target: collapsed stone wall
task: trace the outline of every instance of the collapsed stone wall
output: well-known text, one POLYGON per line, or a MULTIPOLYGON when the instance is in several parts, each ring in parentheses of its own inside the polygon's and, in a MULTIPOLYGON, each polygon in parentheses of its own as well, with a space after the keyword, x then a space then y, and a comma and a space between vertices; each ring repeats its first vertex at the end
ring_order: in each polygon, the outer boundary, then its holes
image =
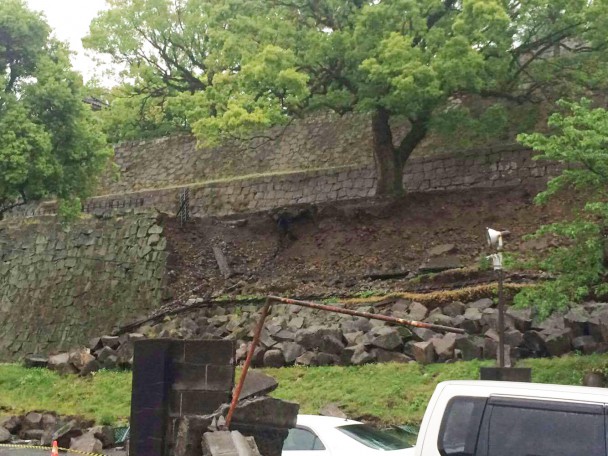
POLYGON ((0 360, 13 360, 26 353, 49 352, 63 350, 86 343, 89 338, 102 332, 109 332, 117 325, 128 321, 157 307, 160 301, 166 261, 166 241, 162 234, 163 228, 156 223, 156 217, 141 214, 122 217, 98 219, 84 219, 65 226, 52 219, 4 221, 0 225, 0 360))
MULTIPOLYGON (((190 192, 190 214, 195 216, 222 215, 267 210, 285 206, 307 203, 320 203, 374 196, 377 182, 374 167, 347 166, 339 168, 285 173, 265 176, 227 180, 92 198, 85 205, 85 212, 104 214, 117 209, 148 208, 175 214, 180 206, 180 196, 187 188, 190 192)), ((474 188, 505 188, 522 186, 537 188, 545 184, 550 177, 557 175, 562 168, 561 164, 533 160, 533 152, 514 145, 507 147, 470 151, 433 157, 411 159, 406 165, 404 172, 404 184, 408 192, 463 190, 474 188)))

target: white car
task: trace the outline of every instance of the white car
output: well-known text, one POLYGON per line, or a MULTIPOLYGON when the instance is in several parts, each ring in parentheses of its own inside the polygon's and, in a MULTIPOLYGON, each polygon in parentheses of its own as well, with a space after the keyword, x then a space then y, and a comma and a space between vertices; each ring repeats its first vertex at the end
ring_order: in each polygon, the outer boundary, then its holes
POLYGON ((388 452, 392 456, 410 456, 414 455, 414 449, 405 439, 399 438, 392 433, 382 431, 356 421, 332 417, 309 415, 298 415, 296 428, 291 429, 283 447, 282 456, 377 456, 388 452))

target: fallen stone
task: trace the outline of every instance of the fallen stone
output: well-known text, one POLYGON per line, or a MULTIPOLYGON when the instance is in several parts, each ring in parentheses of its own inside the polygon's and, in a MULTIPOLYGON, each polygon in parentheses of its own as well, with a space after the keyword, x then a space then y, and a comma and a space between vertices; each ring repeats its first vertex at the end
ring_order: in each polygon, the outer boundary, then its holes
POLYGON ((276 368, 283 367, 285 364, 285 359, 281 350, 271 349, 264 354, 264 358, 263 363, 265 367, 276 368))
POLYGON ((255 367, 262 367, 264 362, 264 357, 266 350, 261 347, 257 346, 259 347, 255 347, 254 352, 252 356, 252 366, 255 367))
POLYGON ((524 343, 528 350, 533 354, 537 356, 546 356, 547 352, 544 339, 540 332, 533 330, 531 330, 524 333, 524 343))
POLYGON ((481 320, 483 315, 481 309, 477 308, 467 308, 464 314, 465 319, 478 322, 481 324, 481 320))
POLYGON ((132 342, 128 341, 121 343, 120 347, 116 351, 117 358, 117 363, 119 367, 126 368, 131 368, 133 363, 133 346, 132 342))
POLYGON ((339 354, 344 347, 341 341, 342 337, 342 332, 337 329, 324 328, 316 326, 314 327, 302 329, 297 331, 295 337, 295 342, 299 344, 307 350, 317 350, 329 353, 339 354))
POLYGON ((475 336, 456 335, 455 345, 455 349, 459 350, 462 358, 464 361, 468 361, 477 359, 481 359, 483 356, 483 351, 484 343, 483 338, 475 336))
POLYGON ((259 456, 260 454, 254 439, 246 438, 237 431, 220 431, 218 432, 207 432, 203 434, 202 443, 202 452, 203 456, 259 456))
POLYGON ((295 332, 285 329, 281 329, 281 330, 272 336, 275 340, 282 342, 290 341, 294 341, 295 337, 295 332))
POLYGON ((481 322, 483 329, 491 329, 498 330, 499 325, 498 324, 498 318, 499 318, 497 309, 488 308, 482 311, 482 315, 481 322))
POLYGON ((362 365, 372 363, 376 361, 376 359, 373 354, 367 351, 364 345, 356 345, 358 346, 352 347, 353 351, 350 361, 351 364, 356 365, 362 365))
POLYGON ((266 395, 275 390, 278 386, 278 382, 272 377, 256 370, 250 370, 247 375, 239 399, 242 400, 258 396, 266 395))
POLYGON ((483 355, 484 359, 491 359, 496 360, 498 352, 498 341, 494 339, 489 337, 484 337, 483 355))
POLYGON ((200 456, 202 453, 202 437, 204 433, 208 431, 213 422, 213 417, 207 416, 183 416, 178 418, 173 418, 170 424, 172 428, 171 432, 174 434, 174 441, 173 450, 170 456, 200 456))
POLYGON ((62 448, 69 448, 71 443, 72 439, 83 435, 83 431, 79 428, 78 423, 74 420, 72 420, 66 424, 56 431, 56 439, 54 439, 58 441, 58 446, 62 448))
POLYGON ((48 368, 60 374, 73 374, 78 373, 78 370, 69 362, 70 358, 70 353, 62 353, 56 355, 50 356, 48 362, 48 368))
POLYGON ((504 336, 505 340, 505 344, 509 345, 512 347, 518 347, 522 345, 524 341, 523 334, 519 331, 515 329, 507 329, 504 336))
POLYGON ((428 310, 425 306, 420 303, 416 302, 412 302, 409 307, 407 314, 407 319, 415 321, 421 321, 425 319, 428 314, 428 310))
POLYGON ((523 333, 531 329, 532 323, 532 309, 520 309, 511 307, 506 310, 505 315, 505 319, 506 325, 515 328, 523 333))
POLYGON ((400 352, 390 351, 378 348, 376 348, 371 350, 371 354, 376 358, 377 362, 382 363, 408 363, 413 360, 406 355, 400 352))
POLYGON ((344 338, 347 342, 347 346, 352 346, 357 345, 363 343, 364 335, 365 335, 362 331, 358 331, 356 332, 350 333, 346 333, 344 334, 344 338))
POLYGON ((324 406, 319 410, 319 414, 323 416, 335 417, 340 418, 347 419, 347 416, 336 403, 329 403, 324 406))
POLYGON ((101 363, 105 363, 106 360, 111 356, 116 356, 116 351, 113 349, 109 347, 104 347, 97 351, 96 356, 97 360, 101 363))
POLYGON ((100 337, 95 337, 89 340, 89 349, 90 349, 92 353, 102 348, 103 346, 102 342, 100 337))
POLYGON ((372 330, 368 335, 370 341, 370 345, 379 348, 387 350, 394 350, 401 346, 403 342, 401 337, 399 333, 395 328, 384 326, 378 327, 372 330))
POLYGON ((555 314, 542 321, 538 322, 533 322, 533 328, 538 329, 542 331, 544 330, 557 329, 562 329, 566 328, 565 323, 563 316, 555 314))
POLYGON ((432 341, 426 341, 422 342, 418 342, 413 344, 413 348, 414 356, 417 362, 421 364, 429 364, 435 362, 435 352, 434 345, 432 341))
POLYGON ((592 336, 578 336, 572 340, 572 345, 575 350, 587 355, 595 352, 598 346, 598 344, 592 336))
POLYGON ((48 358, 46 355, 32 354, 31 355, 27 355, 24 359, 23 363, 26 368, 47 368, 48 358))
POLYGON ((589 372, 584 375, 582 382, 582 386, 594 387, 598 387, 602 388, 605 387, 606 380, 603 374, 595 372, 589 372))
POLYGON ((458 269, 463 267, 462 262, 458 256, 454 255, 446 255, 442 256, 431 258, 420 266, 419 271, 423 273, 435 272, 439 272, 454 269, 458 269))
POLYGON ((309 366, 313 366, 317 365, 317 356, 315 352, 307 351, 296 359, 295 364, 298 365, 309 366))
POLYGON ((95 426, 89 430, 88 434, 93 434, 94 437, 102 443, 103 448, 107 448, 111 446, 115 443, 114 433, 112 427, 108 426, 95 426))
POLYGON ((454 244, 442 244, 432 248, 427 251, 427 256, 431 257, 442 256, 450 253, 454 253, 456 250, 456 248, 454 244))
POLYGON ((493 306, 494 304, 493 300, 489 298, 483 298, 478 300, 471 303, 467 304, 467 308, 471 308, 478 309, 482 311, 493 306))
POLYGON ((10 416, 8 417, 3 417, 0 421, 0 426, 8 430, 12 434, 16 435, 19 431, 21 427, 21 420, 16 416, 10 416))
POLYGON ((452 317, 447 316, 440 312, 436 312, 426 317, 425 322, 433 324, 445 326, 449 326, 449 327, 453 326, 453 321, 452 317))
POLYGON ((72 438, 69 446, 70 450, 88 453, 99 453, 103 450, 103 446, 101 441, 96 438, 93 434, 88 433, 78 437, 72 438))
POLYGON ((428 341, 434 338, 435 337, 439 336, 439 334, 429 329, 425 328, 414 328, 412 331, 416 338, 420 341, 428 341))
POLYGON ((120 338, 117 336, 102 336, 101 339, 101 343, 103 347, 108 347, 112 349, 116 349, 119 347, 120 343, 120 338))
POLYGON ((372 326, 369 319, 358 317, 356 319, 343 321, 341 324, 342 330, 344 333, 363 332, 367 332, 371 330, 372 326))
POLYGON ((4 427, 0 427, 0 443, 5 443, 10 441, 12 437, 10 432, 6 429, 4 427))
POLYGON ((34 412, 30 412, 23 418, 22 423, 22 428, 27 430, 32 429, 42 429, 42 421, 43 417, 42 414, 34 412))
POLYGON ((81 369, 80 374, 82 377, 87 376, 95 372, 99 371, 102 367, 98 360, 94 359, 92 359, 81 369))
POLYGON ((550 356, 561 356, 571 351, 571 340, 572 330, 569 328, 562 329, 556 328, 541 331, 541 335, 544 339, 545 346, 550 356))
POLYGON ((341 363, 341 359, 339 355, 321 352, 317 354, 317 359, 316 357, 317 365, 320 366, 325 366, 338 365, 341 363))
POLYGON ((461 315, 463 315, 466 310, 466 306, 463 303, 456 301, 453 302, 447 305, 442 308, 442 313, 450 317, 455 317, 461 315))
POLYGON ((293 342, 284 342, 279 344, 279 348, 282 352, 285 360, 285 364, 290 365, 294 363, 298 357, 305 353, 305 349, 297 343, 293 342))
POLYGON ((441 362, 443 362, 454 359, 454 353, 456 338, 456 334, 450 333, 440 338, 435 338, 431 341, 438 359, 441 362))
POLYGON ((48 413, 46 413, 42 415, 41 424, 42 429, 55 431, 56 430, 57 422, 57 418, 54 414, 48 413))
POLYGON ((575 337, 581 336, 589 333, 588 323, 591 317, 587 311, 581 306, 577 306, 570 309, 564 316, 564 320, 565 326, 572 330, 572 336, 575 337))
POLYGON ((31 429, 27 430, 22 430, 19 436, 25 440, 29 440, 40 441, 42 438, 45 431, 41 429, 31 429))
POLYGON ((90 354, 88 350, 78 350, 74 351, 69 354, 69 361, 79 372, 83 369, 85 365, 94 360, 95 360, 94 356, 90 354))

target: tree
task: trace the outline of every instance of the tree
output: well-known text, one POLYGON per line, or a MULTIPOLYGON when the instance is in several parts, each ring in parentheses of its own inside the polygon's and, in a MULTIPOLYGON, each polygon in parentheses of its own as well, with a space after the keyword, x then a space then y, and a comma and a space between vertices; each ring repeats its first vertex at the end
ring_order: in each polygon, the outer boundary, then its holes
POLYGON ((40 15, 29 10, 21 0, 4 0, 0 5, 0 217, 11 208, 43 198, 56 197, 64 203, 62 207, 73 206, 78 199, 89 195, 98 174, 104 167, 110 152, 99 126, 82 100, 80 77, 70 69, 69 53, 63 45, 50 37, 51 30, 40 15))
POLYGON ((604 74, 605 35, 602 31, 608 9, 606 0, 531 0, 524 2, 506 0, 242 0, 110 0, 111 8, 93 21, 87 46, 112 56, 117 64, 124 65, 131 101, 138 101, 140 117, 149 121, 156 115, 158 123, 192 130, 203 143, 242 137, 271 125, 289 122, 291 118, 319 109, 330 109, 341 114, 352 111, 371 114, 379 194, 399 194, 403 192, 402 173, 406 161, 427 135, 434 119, 445 111, 452 100, 466 94, 478 94, 522 102, 565 90, 575 84, 601 82, 590 74, 604 74), (394 138, 392 121, 401 118, 407 119, 411 127, 403 138, 394 138))
POLYGON ((563 111, 550 116, 549 125, 553 130, 551 135, 533 134, 520 135, 519 141, 541 153, 534 157, 539 160, 559 161, 567 167, 560 175, 550 181, 547 190, 537 195, 537 202, 542 203, 564 192, 575 192, 583 205, 583 210, 573 221, 561 222, 541 227, 533 237, 554 236, 561 241, 560 245, 546 250, 539 257, 532 259, 531 265, 553 274, 555 279, 521 292, 515 298, 516 304, 536 307, 540 316, 546 316, 554 311, 563 309, 572 303, 591 297, 600 299, 608 294, 608 285, 606 281, 608 270, 608 151, 608 110, 592 107, 589 100, 583 100, 579 103, 560 102, 563 111))

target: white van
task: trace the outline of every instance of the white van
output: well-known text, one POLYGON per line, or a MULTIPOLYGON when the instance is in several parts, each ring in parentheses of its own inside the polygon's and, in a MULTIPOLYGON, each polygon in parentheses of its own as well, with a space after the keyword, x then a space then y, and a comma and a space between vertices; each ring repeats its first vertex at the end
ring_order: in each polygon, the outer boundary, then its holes
POLYGON ((414 456, 607 456, 608 389, 584 387, 541 384, 484 381, 449 381, 438 385, 430 401, 422 422, 414 456))

